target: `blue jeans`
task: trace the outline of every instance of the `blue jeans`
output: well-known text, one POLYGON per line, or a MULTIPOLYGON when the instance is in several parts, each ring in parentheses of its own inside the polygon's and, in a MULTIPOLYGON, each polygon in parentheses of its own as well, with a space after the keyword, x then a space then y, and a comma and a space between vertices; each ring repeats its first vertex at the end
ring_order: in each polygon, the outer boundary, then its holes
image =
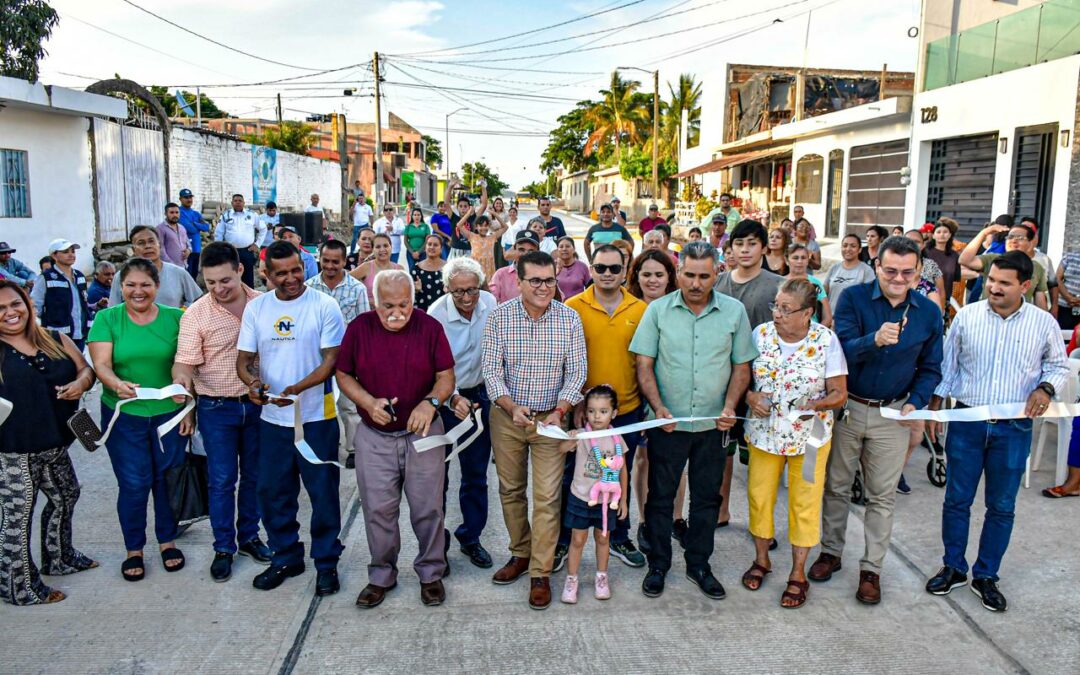
MULTIPOLYGON (((159 440, 156 428, 168 421, 175 413, 144 417, 121 412, 105 445, 118 483, 117 510, 126 550, 141 551, 146 543, 147 503, 152 491, 154 499, 155 535, 159 545, 171 542, 177 537, 177 527, 171 508, 165 476, 167 470, 183 463, 187 439, 175 428, 159 440)), ((102 403, 101 410, 102 428, 106 427, 116 412, 102 403)))
POLYGON ((986 513, 980 538, 978 557, 971 571, 974 578, 997 580, 1000 564, 1009 543, 1013 527, 1015 502, 1024 472, 1032 437, 1032 419, 1018 419, 995 422, 953 422, 949 424, 946 445, 948 472, 942 519, 942 537, 945 551, 943 563, 966 574, 968 567, 965 557, 969 533, 970 509, 981 479, 985 473, 984 497, 986 513))
MULTIPOLYGON (((294 446, 294 429, 259 420, 259 468, 257 494, 268 544, 274 552, 272 566, 299 565, 304 561, 304 544, 299 540, 298 501, 301 480, 307 492, 312 506, 310 525, 312 557, 318 570, 335 569, 343 547, 339 539, 341 524, 339 497, 339 469, 333 465, 308 463, 294 446)), ((303 424, 305 439, 320 460, 336 459, 340 434, 337 418, 303 424)))
MULTIPOLYGON (((457 455, 461 472, 461 481, 458 498, 463 522, 455 531, 454 535, 462 546, 479 543, 482 532, 486 526, 488 514, 488 490, 487 475, 491 457, 491 444, 489 418, 490 404, 484 384, 475 388, 463 389, 459 392, 473 403, 480 403, 484 430, 472 444, 457 455)), ((440 412, 444 427, 447 431, 461 422, 455 415, 444 407, 440 412)), ((445 514, 446 496, 448 485, 448 480, 444 482, 443 499, 443 510, 445 514)), ((447 477, 449 472, 449 463, 445 463, 447 477)), ((447 446, 447 455, 452 450, 447 446)))
POLYGON ((246 543, 258 537, 260 519, 256 492, 259 450, 259 407, 249 401, 241 402, 201 396, 198 401, 198 427, 203 437, 207 458, 209 503, 209 514, 214 536, 214 551, 235 554, 237 550, 237 543, 246 543), (239 477, 239 492, 235 491, 239 477))
MULTIPOLYGON (((567 504, 573 477, 576 460, 576 453, 568 453, 563 477, 562 498, 560 513, 560 529, 559 544, 569 545, 571 536, 571 529, 562 524, 565 518, 567 504)), ((641 431, 622 436, 626 446, 623 450, 624 458, 624 467, 627 477, 626 499, 629 505, 632 495, 632 468, 637 446, 641 438, 641 431)), ((632 509, 628 508, 627 517, 617 520, 612 536, 612 543, 621 544, 630 541, 629 532, 630 527, 629 514, 632 509)), ((643 418, 643 406, 635 410, 615 417, 612 422, 612 427, 616 427, 640 422, 643 418)))

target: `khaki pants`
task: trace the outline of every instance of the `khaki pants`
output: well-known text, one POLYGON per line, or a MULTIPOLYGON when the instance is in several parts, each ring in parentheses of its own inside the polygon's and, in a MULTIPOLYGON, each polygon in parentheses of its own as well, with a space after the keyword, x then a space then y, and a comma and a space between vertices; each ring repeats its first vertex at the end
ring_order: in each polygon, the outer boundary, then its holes
MULTIPOLYGON (((909 430, 897 422, 883 418, 879 409, 850 400, 845 419, 834 426, 831 451, 829 455, 823 507, 821 551, 840 557, 844 547, 851 491, 856 469, 862 465, 862 482, 867 502, 864 517, 865 550, 860 562, 860 569, 880 574, 890 541, 897 485, 902 472, 908 444, 909 430)), ((899 410, 903 403, 898 401, 888 407, 899 410)))
POLYGON ((338 406, 338 417, 342 430, 342 438, 344 442, 344 448, 348 454, 354 453, 354 440, 356 432, 361 420, 355 403, 342 392, 339 394, 337 402, 338 406))
MULTIPOLYGON (((560 527, 559 521, 562 477, 565 457, 559 449, 560 441, 539 435, 534 425, 524 429, 514 425, 511 416, 494 404, 490 411, 491 439, 499 483, 499 492, 504 518, 510 539, 510 552, 512 556, 530 559, 529 573, 533 578, 550 576, 560 527), (527 490, 528 482, 528 468, 531 464, 532 470, 533 519, 530 526, 527 490)), ((548 413, 536 413, 536 419, 544 419, 548 413)))

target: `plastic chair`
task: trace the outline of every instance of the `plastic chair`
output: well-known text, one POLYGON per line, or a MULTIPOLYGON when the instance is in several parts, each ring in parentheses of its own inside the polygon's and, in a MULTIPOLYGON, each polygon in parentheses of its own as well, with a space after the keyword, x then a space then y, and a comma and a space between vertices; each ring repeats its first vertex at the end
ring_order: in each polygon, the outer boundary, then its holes
MULTIPOLYGON (((1034 451, 1028 457, 1024 478, 1024 488, 1030 488, 1030 475, 1032 471, 1038 470, 1042 457, 1043 450, 1046 444, 1051 426, 1056 426, 1057 446, 1055 485, 1060 485, 1065 481, 1067 474, 1067 461, 1072 432, 1073 417, 1039 419, 1040 427, 1036 436, 1034 451)), ((1058 394, 1058 399, 1067 402, 1077 402, 1080 372, 1080 359, 1069 358, 1068 363, 1070 374, 1063 391, 1058 394)))

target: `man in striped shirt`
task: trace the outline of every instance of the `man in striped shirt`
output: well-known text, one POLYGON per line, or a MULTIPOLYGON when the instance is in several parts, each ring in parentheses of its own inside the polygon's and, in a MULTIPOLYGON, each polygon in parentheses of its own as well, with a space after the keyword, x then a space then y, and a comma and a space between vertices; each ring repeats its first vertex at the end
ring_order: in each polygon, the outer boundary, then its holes
MULTIPOLYGON (((984 607, 994 612, 1007 609, 1006 597, 997 589, 998 571, 1011 536, 1016 498, 1031 444, 1033 418, 1043 415, 1056 392, 1064 387, 1069 372, 1060 332, 1053 317, 1023 299, 1031 285, 1034 263, 1026 253, 1012 250, 991 261, 988 275, 987 299, 964 307, 956 316, 946 338, 942 377, 928 408, 938 410, 944 398, 951 395, 960 407, 1023 403, 1025 418, 951 423, 945 446, 949 469, 942 517, 943 567, 926 583, 926 591, 941 596, 967 583, 968 564, 965 557, 968 541, 970 509, 984 473, 986 510, 977 559, 972 569, 972 591, 981 598, 984 607)), ((927 423, 931 439, 935 439, 941 424, 931 421, 927 423)))
POLYGON ((549 254, 535 251, 523 254, 516 263, 520 295, 494 309, 483 334, 483 373, 488 395, 493 404, 490 414, 491 435, 505 523, 510 535, 511 560, 493 576, 495 584, 509 584, 528 572, 531 578, 529 601, 533 609, 544 609, 551 603, 550 578, 559 530, 560 492, 564 463, 559 441, 537 434, 536 423, 565 426, 574 405, 580 402, 587 373, 586 348, 581 320, 576 312, 554 299, 557 286, 555 263, 549 254), (529 522, 527 466, 532 466, 533 524, 529 522))

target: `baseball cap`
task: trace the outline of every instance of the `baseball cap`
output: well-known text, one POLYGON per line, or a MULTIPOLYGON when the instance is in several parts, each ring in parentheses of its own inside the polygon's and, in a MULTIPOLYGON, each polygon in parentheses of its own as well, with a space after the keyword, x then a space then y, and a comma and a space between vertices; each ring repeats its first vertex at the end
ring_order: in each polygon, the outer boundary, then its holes
POLYGON ((193 193, 190 189, 184 188, 179 191, 179 197, 184 198, 189 197, 193 197, 193 193))
POLYGON ((539 248, 540 242, 538 235, 531 230, 526 229, 518 232, 515 238, 515 243, 520 241, 527 240, 535 245, 539 248))
POLYGON ((64 251, 70 248, 80 249, 80 245, 65 239, 59 238, 51 241, 48 248, 48 253, 51 254, 60 251, 64 251))
POLYGON ((9 246, 8 242, 0 242, 0 254, 5 253, 15 253, 16 249, 9 246))
POLYGON ((616 196, 610 200, 612 204, 613 203, 621 203, 620 199, 616 196))

